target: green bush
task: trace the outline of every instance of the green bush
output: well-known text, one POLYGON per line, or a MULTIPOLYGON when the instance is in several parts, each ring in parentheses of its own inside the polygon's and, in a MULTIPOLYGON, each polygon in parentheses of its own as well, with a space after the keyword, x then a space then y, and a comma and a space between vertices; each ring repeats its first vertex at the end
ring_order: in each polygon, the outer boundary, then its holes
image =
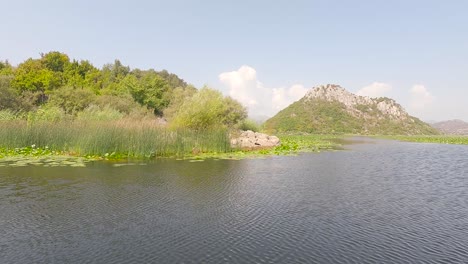
POLYGON ((205 87, 196 93, 191 97, 185 100, 176 113, 171 126, 182 128, 187 128, 197 130, 204 130, 225 127, 232 127, 247 117, 246 109, 242 105, 230 97, 224 98, 221 92, 205 87))
POLYGON ((125 116, 121 112, 108 106, 106 106, 103 108, 100 107, 95 105, 91 105, 83 111, 77 113, 76 119, 82 121, 106 121, 122 119, 125 116))
POLYGON ((114 95, 104 95, 98 96, 94 102, 94 104, 102 108, 109 107, 114 109, 117 110, 122 113, 129 114, 135 111, 143 111, 147 108, 141 106, 141 105, 134 101, 130 94, 127 94, 118 96, 114 95))
POLYGON ((11 85, 12 76, 0 76, 0 110, 5 109, 16 109, 19 103, 18 100, 17 95, 11 85))
POLYGON ((56 106, 46 104, 46 105, 41 106, 37 111, 29 112, 27 116, 27 119, 28 123, 31 123, 39 121, 49 121, 56 122, 61 121, 66 119, 66 115, 64 111, 60 108, 56 106))
POLYGON ((78 112, 83 110, 93 103, 95 98, 95 94, 91 90, 79 88, 67 87, 63 87, 55 91, 50 93, 49 98, 49 104, 55 106, 59 107, 64 110, 68 114, 75 114, 78 112))

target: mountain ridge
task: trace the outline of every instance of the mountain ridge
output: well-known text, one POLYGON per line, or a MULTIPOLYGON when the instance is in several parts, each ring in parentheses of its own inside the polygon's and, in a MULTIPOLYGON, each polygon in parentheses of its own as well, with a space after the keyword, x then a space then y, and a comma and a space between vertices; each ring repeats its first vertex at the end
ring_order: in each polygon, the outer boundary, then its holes
POLYGON ((462 120, 456 119, 452 119, 454 120, 450 120, 433 123, 432 126, 437 129, 446 134, 459 135, 468 135, 468 123, 462 120))

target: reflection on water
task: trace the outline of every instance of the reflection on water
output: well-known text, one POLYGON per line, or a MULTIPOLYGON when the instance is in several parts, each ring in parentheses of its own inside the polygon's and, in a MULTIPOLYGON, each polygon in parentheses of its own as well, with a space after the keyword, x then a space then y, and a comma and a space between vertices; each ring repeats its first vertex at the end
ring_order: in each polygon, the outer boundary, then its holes
POLYGON ((297 157, 274 157, 266 159, 209 161, 194 163, 172 160, 155 161, 143 166, 137 165, 117 167, 110 163, 95 162, 84 168, 5 167, 0 167, 0 263, 84 263, 88 262, 105 263, 170 263, 183 262, 206 263, 236 263, 255 262, 278 263, 394 263, 408 262, 439 263, 464 263, 468 257, 468 146, 402 143, 358 138, 359 144, 349 146, 343 151, 301 155, 297 157))

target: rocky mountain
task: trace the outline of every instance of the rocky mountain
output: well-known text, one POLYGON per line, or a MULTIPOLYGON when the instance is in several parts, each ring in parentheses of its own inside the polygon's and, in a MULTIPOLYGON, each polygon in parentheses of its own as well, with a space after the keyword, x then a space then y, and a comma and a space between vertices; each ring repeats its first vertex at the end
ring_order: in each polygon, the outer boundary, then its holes
POLYGON ((432 124, 433 127, 446 134, 459 135, 468 135, 468 123, 461 120, 451 120, 447 121, 439 122, 432 124))
POLYGON ((297 132, 320 133, 341 133, 364 134, 399 134, 403 135, 424 134, 438 134, 438 131, 415 117, 409 115, 395 100, 388 98, 373 98, 355 95, 347 91, 343 88, 337 85, 329 84, 315 87, 308 91, 304 97, 281 111, 276 115, 265 122, 265 130, 275 132, 297 132))

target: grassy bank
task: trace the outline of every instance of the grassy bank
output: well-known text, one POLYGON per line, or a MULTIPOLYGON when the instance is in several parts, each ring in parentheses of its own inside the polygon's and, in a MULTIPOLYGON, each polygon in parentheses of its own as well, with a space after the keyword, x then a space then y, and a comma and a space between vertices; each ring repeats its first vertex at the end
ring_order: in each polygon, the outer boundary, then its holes
POLYGON ((0 121, 0 157, 20 155, 38 156, 51 155, 61 155, 116 159, 127 158, 180 157, 205 152, 226 152, 230 151, 229 139, 225 130, 215 130, 199 132, 191 130, 170 130, 162 128, 150 121, 131 121, 127 120, 109 121, 69 121, 51 122, 47 121, 29 122, 21 120, 0 121))
POLYGON ((430 143, 451 144, 461 144, 465 145, 468 144, 468 136, 445 135, 444 135, 439 135, 435 136, 392 136, 387 138, 398 140, 412 142, 430 143))

